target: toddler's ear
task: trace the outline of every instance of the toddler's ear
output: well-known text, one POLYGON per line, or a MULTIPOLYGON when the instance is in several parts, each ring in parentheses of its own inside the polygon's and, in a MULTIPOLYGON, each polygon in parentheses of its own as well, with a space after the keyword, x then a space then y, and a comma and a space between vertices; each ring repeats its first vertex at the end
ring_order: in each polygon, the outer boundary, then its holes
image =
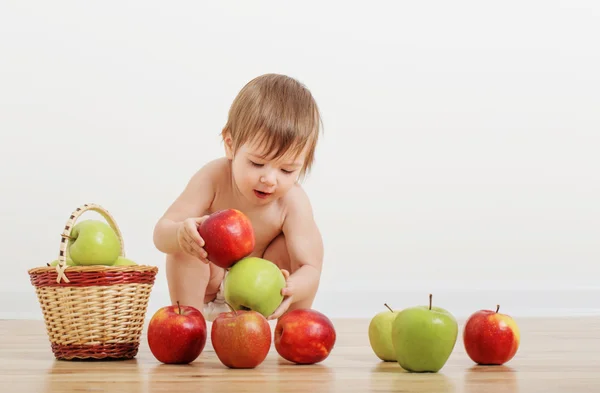
POLYGON ((233 159, 233 142, 231 136, 231 135, 227 129, 223 129, 222 133, 225 150, 226 157, 231 160, 233 159))

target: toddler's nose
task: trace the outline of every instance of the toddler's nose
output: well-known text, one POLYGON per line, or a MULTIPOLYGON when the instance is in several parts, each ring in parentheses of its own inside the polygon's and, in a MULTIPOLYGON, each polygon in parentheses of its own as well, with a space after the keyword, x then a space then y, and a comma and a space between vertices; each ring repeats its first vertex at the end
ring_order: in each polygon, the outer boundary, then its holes
POLYGON ((262 176, 260 180, 263 183, 269 186, 271 186, 275 185, 275 177, 272 173, 268 173, 268 174, 262 176))

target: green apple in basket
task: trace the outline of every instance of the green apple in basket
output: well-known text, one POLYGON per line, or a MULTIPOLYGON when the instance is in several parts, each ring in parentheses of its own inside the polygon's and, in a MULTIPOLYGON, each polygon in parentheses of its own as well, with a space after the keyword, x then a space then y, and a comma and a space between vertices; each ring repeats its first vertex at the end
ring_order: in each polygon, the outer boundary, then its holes
POLYGON ((78 223, 72 228, 68 244, 68 253, 72 260, 77 265, 85 266, 96 265, 113 265, 120 255, 121 247, 120 241, 117 234, 109 224, 99 220, 86 220, 78 223))
MULTIPOLYGON (((77 266, 73 261, 71 258, 67 258, 66 261, 66 265, 69 266, 77 266)), ((48 266, 50 266, 54 267, 58 265, 59 264, 59 260, 57 259, 48 264, 48 266)))
POLYGON ((119 256, 112 266, 130 266, 137 265, 137 263, 132 260, 128 258, 122 257, 124 256, 119 256))

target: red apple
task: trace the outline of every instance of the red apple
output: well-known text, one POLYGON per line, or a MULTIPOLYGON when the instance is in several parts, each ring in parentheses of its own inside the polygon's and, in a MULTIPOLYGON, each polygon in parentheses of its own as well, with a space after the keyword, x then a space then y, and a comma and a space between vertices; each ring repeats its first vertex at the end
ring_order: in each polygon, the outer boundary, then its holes
POLYGON ((235 209, 225 209, 213 213, 200 224, 198 230, 205 243, 204 248, 208 255, 208 259, 216 265, 225 269, 230 267, 239 260, 251 254, 255 246, 255 236, 252 224, 248 217, 240 211, 235 209))
POLYGON ((327 316, 315 310, 309 309, 297 309, 286 313, 278 319, 275 329, 274 337, 275 347, 280 356, 289 361, 299 364, 312 364, 320 362, 326 359, 329 355, 334 346, 336 339, 336 332, 334 326, 327 316))
POLYGON ((177 305, 163 307, 156 311, 149 323, 147 334, 148 344, 151 351, 155 358, 161 362, 168 364, 185 364, 193 362, 200 354, 205 346, 207 338, 207 327, 205 319, 202 313, 197 309, 191 306, 179 305, 178 301, 177 305))
POLYGON ((212 323, 211 334, 211 341, 216 354, 220 361, 226 366, 230 368, 254 368, 261 364, 267 356, 271 345, 271 331, 270 326, 266 318, 258 312, 249 310, 237 310, 239 311, 224 312, 219 314, 212 323))
POLYGON ((468 356, 476 363, 482 365, 500 365, 505 363, 512 359, 517 352, 520 342, 520 334, 518 326, 511 316, 499 313, 499 305, 495 311, 487 310, 480 310, 472 314, 467 320, 463 332, 463 342, 468 356))

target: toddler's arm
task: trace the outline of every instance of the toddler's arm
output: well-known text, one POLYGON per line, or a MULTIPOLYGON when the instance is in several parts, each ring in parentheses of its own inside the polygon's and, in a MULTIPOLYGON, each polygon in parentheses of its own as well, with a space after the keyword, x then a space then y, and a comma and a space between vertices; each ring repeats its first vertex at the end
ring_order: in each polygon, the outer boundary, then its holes
POLYGON ((269 319, 275 319, 284 313, 291 304, 314 296, 318 288, 321 274, 324 253, 322 237, 314 219, 312 208, 307 195, 301 190, 297 190, 287 212, 283 226, 283 230, 293 272, 287 280, 287 287, 282 290, 283 296, 289 296, 269 319))
MULTIPOLYGON (((167 210, 157 223, 154 230, 153 239, 155 245, 157 249, 166 254, 173 254, 183 250, 180 244, 181 232, 186 229, 183 224, 186 219, 190 219, 189 226, 199 222, 211 205, 214 197, 213 170, 212 166, 206 166, 201 169, 192 177, 183 191, 167 210)), ((189 232, 190 236, 198 241, 198 245, 193 245, 196 254, 202 254, 202 240, 198 234, 191 230, 189 232)))

